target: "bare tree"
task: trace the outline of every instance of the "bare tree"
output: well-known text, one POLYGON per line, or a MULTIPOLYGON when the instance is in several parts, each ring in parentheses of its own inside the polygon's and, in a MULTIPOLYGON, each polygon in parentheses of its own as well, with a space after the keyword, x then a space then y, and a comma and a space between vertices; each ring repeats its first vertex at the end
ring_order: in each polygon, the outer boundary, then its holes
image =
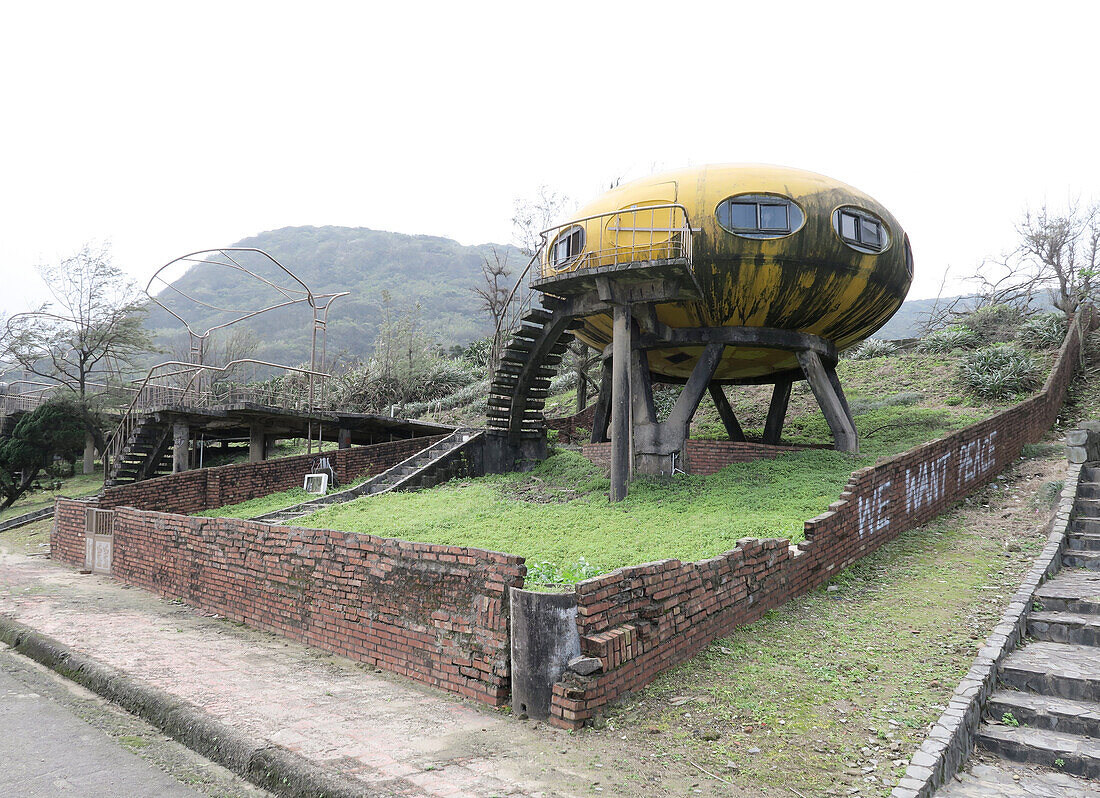
POLYGON ((86 244, 79 252, 54 264, 39 266, 38 270, 53 299, 35 311, 13 315, 7 322, 0 359, 15 363, 26 371, 56 383, 74 394, 83 413, 88 432, 85 450, 85 472, 90 471, 92 450, 104 447, 102 431, 96 420, 99 405, 108 395, 111 380, 118 378, 123 370, 136 368, 138 359, 154 349, 151 337, 143 325, 146 308, 139 290, 111 260, 108 247, 86 244))
POLYGON ((984 262, 974 276, 983 304, 1005 304, 1027 309, 1038 292, 1047 290, 1055 307, 1068 316, 1073 314, 1081 303, 1095 298, 1100 282, 1097 270, 1100 265, 1100 203, 1083 204, 1078 200, 1071 200, 1063 210, 1053 209, 1045 203, 1036 210, 1026 210, 1016 227, 1019 239, 1016 249, 1003 259, 984 262))
POLYGON ((534 255, 541 245, 541 232, 547 229, 558 220, 564 210, 572 204, 570 198, 542 184, 531 198, 515 198, 513 205, 513 236, 522 252, 530 257, 534 255))
POLYGON ((479 299, 479 308, 487 313, 494 326, 489 348, 488 367, 491 372, 496 370, 503 345, 505 336, 512 324, 508 316, 515 303, 514 284, 507 251, 503 253, 493 245, 488 256, 484 257, 481 269, 483 282, 472 289, 479 299))
POLYGON ((580 413, 587 408, 589 386, 598 394, 599 386, 593 379, 591 375, 600 362, 600 353, 579 340, 575 340, 569 345, 567 362, 576 375, 577 385, 577 391, 576 412, 580 413))

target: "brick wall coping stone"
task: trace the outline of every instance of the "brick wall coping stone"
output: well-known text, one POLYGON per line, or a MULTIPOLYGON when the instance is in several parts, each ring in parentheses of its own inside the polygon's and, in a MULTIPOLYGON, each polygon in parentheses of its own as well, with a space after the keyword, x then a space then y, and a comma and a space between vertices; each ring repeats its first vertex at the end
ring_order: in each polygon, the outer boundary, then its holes
POLYGON ((1045 545, 1012 598, 1001 620, 993 629, 978 653, 971 668, 956 688, 946 708, 918 750, 912 755, 905 774, 891 793, 891 798, 929 798, 961 768, 975 745, 984 705, 995 688, 999 667, 1005 658, 1020 644, 1026 633, 1028 616, 1036 590, 1060 568, 1083 464, 1070 462, 1067 466, 1065 484, 1045 545))

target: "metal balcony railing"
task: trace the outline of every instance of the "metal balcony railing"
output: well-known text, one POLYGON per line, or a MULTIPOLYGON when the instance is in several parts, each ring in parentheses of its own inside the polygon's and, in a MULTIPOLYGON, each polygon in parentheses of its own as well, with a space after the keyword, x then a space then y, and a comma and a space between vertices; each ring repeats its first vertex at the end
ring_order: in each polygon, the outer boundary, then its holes
POLYGON ((575 219, 542 232, 544 243, 538 257, 540 277, 544 279, 575 272, 583 269, 659 260, 684 259, 691 265, 693 232, 685 206, 674 203, 639 206, 575 219))

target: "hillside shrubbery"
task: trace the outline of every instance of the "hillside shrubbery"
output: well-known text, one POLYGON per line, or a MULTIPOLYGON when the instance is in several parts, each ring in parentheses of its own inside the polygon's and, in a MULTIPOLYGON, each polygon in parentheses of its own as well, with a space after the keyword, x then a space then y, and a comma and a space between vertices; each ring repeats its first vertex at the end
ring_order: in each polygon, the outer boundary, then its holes
POLYGON ((966 325, 954 325, 945 329, 930 334, 921 340, 918 349, 922 352, 932 354, 944 354, 959 349, 971 349, 979 344, 979 338, 976 332, 966 325))
POLYGON ((1008 399, 1022 392, 1036 388, 1039 383, 1039 366, 1030 355, 1011 345, 996 345, 969 353, 959 367, 959 379, 968 391, 980 397, 991 399, 1008 399))
POLYGON ((898 346, 892 341, 871 338, 866 340, 855 349, 850 355, 851 359, 858 360, 889 356, 896 354, 898 350, 898 346))

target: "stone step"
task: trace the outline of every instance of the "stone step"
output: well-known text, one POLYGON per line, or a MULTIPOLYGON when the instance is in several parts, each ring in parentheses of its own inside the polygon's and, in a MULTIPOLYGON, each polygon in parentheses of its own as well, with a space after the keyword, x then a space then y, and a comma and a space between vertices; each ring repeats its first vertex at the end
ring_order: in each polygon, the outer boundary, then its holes
POLYGON ((1089 512, 1080 513, 1074 517, 1070 527, 1070 533, 1076 533, 1095 534, 1100 533, 1100 516, 1094 515, 1095 510, 1088 508, 1089 512))
POLYGON ((1095 572, 1100 570, 1100 552, 1073 550, 1067 550, 1063 555, 1063 567, 1070 568, 1080 568, 1095 572))
POLYGON ((1067 540, 1068 548, 1075 551, 1100 551, 1100 534, 1094 533, 1076 533, 1069 536, 1067 540))
POLYGON ((979 728, 977 743, 987 750, 1011 760, 1032 764, 1087 778, 1100 778, 1100 741, 1077 735, 1042 729, 983 723, 979 728))
MULTIPOLYGON (((1074 613, 1047 611, 1032 611, 1028 617, 1028 633, 1037 640, 1095 647, 1100 646, 1100 616, 1074 613)), ((1095 654, 1100 659, 1100 650, 1095 654)))
POLYGON ((1100 482, 1092 481, 1082 481, 1078 483, 1078 498, 1100 498, 1100 482))
POLYGON ((986 714, 992 721, 1011 726, 1012 719, 1021 726, 1058 731, 1063 733, 1100 738, 1100 703, 1067 700, 1067 699, 1009 690, 997 690, 990 697, 986 707, 986 714), (1007 713, 1009 720, 1004 719, 1007 713))
POLYGON ((1035 591, 1035 600, 1045 611, 1068 612, 1092 614, 1100 614, 1100 573, 1082 569, 1068 569, 1064 568, 1035 591))
POLYGON ((1072 700, 1100 702, 1100 657, 1095 647, 1042 641, 1036 641, 1009 654, 1000 667, 1000 681, 1007 688, 1025 692, 1029 691, 1044 695, 1064 698, 1072 700))

